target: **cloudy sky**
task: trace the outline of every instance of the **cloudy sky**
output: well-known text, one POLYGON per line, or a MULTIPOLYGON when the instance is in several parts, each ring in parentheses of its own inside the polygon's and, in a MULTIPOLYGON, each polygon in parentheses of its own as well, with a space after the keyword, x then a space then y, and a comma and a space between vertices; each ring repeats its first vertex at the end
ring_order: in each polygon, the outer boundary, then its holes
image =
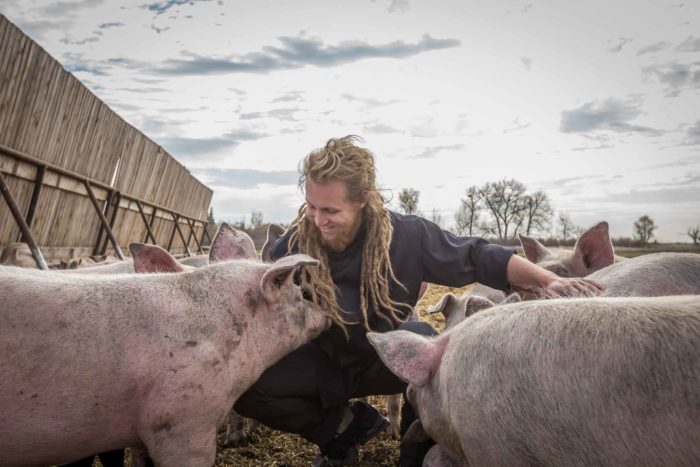
POLYGON ((530 191, 545 190, 555 210, 566 212, 578 226, 588 226, 607 219, 613 236, 632 236, 632 222, 646 213, 658 224, 657 238, 662 241, 688 241, 687 228, 700 224, 700 1, 680 0, 355 0, 243 1, 217 0, 116 1, 97 0, 67 1, 1 0, 0 12, 36 41, 122 117, 157 142, 214 191, 212 206, 217 220, 243 220, 254 210, 262 212, 265 221, 289 223, 303 197, 296 187, 298 160, 331 137, 357 133, 376 155, 381 185, 397 199, 401 187, 420 190, 419 208, 429 216, 436 209, 448 228, 467 186, 509 178, 521 180, 530 191))

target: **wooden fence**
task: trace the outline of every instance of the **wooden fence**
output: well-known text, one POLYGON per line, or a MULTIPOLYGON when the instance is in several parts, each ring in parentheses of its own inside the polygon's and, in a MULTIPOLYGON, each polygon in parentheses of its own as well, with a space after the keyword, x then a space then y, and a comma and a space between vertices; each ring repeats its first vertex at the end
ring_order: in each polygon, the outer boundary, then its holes
MULTIPOLYGON (((147 229, 138 205, 152 224, 153 234, 157 243, 179 255, 197 244, 195 240, 204 233, 212 191, 193 176, 161 147, 126 122, 101 101, 45 51, 0 14, 0 173, 23 216, 29 212, 37 178, 42 174, 41 189, 31 224, 31 233, 47 259, 58 259, 71 254, 86 255, 100 249, 104 240, 101 223, 82 177, 90 182, 96 198, 108 215, 107 198, 118 208, 114 212, 114 235, 122 247, 133 241, 144 241, 147 237, 147 229), (184 231, 185 243, 176 232, 173 213, 181 219, 179 224, 184 231)), ((0 202, 0 245, 18 241, 22 235, 6 203, 0 202)))

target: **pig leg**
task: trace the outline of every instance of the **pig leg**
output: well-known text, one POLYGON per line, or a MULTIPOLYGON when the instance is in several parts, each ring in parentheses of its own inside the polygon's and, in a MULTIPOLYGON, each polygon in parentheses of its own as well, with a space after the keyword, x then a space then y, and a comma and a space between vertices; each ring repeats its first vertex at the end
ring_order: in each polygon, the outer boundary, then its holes
POLYGON ((154 467, 152 460, 148 456, 146 449, 142 446, 133 446, 130 448, 131 452, 132 462, 132 467, 154 467))
POLYGON ((390 424, 388 428, 388 433, 391 438, 395 440, 398 440, 400 436, 400 421, 401 399, 401 394, 386 395, 387 414, 390 421, 390 424))
POLYGON ((430 448, 423 461, 423 467, 468 467, 469 463, 465 460, 457 457, 439 445, 437 444, 430 448))
POLYGON ((150 457, 156 466, 161 467, 209 467, 214 464, 216 451, 216 426, 206 430, 197 430, 192 426, 185 424, 170 426, 165 423, 147 438, 145 443, 150 457))

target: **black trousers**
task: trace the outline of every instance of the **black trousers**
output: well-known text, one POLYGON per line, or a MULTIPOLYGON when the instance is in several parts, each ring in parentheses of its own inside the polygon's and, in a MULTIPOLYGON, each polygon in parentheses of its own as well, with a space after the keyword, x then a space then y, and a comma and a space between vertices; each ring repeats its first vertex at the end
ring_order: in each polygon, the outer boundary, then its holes
MULTIPOLYGON (((322 447, 332 439, 343 416, 345 405, 349 399, 363 396, 405 393, 407 385, 387 369, 378 356, 361 368, 342 368, 335 362, 315 343, 311 341, 288 355, 264 372, 257 382, 239 398, 233 407, 239 414, 256 420, 274 429, 296 434, 322 447)), ((410 321, 400 325, 400 329, 428 336, 438 334, 429 324, 421 321, 410 321)), ((416 418, 412 407, 407 403, 403 403, 401 428, 402 434, 416 418)))
MULTIPOLYGON (((113 451, 105 452, 98 454, 101 462, 104 467, 124 467, 124 449, 119 449, 113 451)), ((92 467, 95 455, 84 458, 80 461, 76 461, 69 464, 65 464, 61 467, 92 467)))

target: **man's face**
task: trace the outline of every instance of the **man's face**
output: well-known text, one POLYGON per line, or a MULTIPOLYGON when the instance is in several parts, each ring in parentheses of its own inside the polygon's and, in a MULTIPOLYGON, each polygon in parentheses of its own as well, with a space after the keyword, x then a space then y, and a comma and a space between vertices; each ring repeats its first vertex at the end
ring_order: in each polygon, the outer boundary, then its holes
POLYGON ((347 198, 347 188, 344 182, 336 181, 325 183, 316 183, 308 177, 306 184, 307 217, 314 222, 322 237, 324 245, 335 251, 342 251, 352 242, 360 226, 362 209, 366 203, 351 202, 347 198))

